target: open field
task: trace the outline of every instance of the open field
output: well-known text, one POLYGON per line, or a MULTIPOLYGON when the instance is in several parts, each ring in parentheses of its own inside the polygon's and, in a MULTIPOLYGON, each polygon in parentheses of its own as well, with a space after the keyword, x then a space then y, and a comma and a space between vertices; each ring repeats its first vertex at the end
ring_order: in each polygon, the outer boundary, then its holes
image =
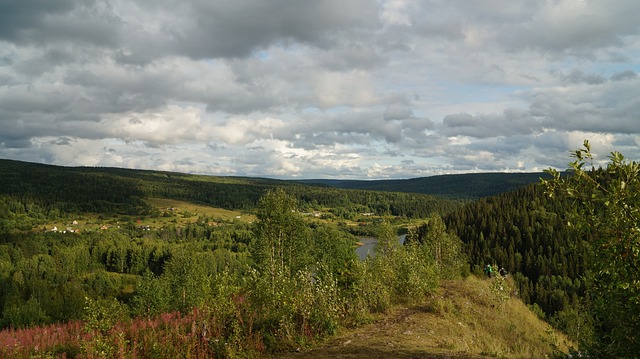
POLYGON ((256 220, 256 215, 191 203, 190 202, 161 198, 147 198, 146 202, 156 208, 161 216, 139 216, 117 215, 106 216, 102 214, 90 213, 84 213, 41 225, 36 228, 48 231, 75 232, 105 230, 117 228, 132 222, 137 226, 153 229, 158 229, 170 223, 177 225, 185 225, 191 222, 195 222, 201 217, 207 217, 216 222, 232 222, 237 221, 251 223, 256 220))
POLYGON ((244 222, 252 222, 256 220, 255 215, 229 210, 191 203, 189 202, 163 198, 147 198, 146 202, 155 207, 161 212, 167 212, 175 215, 185 221, 196 221, 198 216, 204 216, 229 222, 236 220, 244 222), (185 212, 191 214, 190 216, 185 216, 185 212))

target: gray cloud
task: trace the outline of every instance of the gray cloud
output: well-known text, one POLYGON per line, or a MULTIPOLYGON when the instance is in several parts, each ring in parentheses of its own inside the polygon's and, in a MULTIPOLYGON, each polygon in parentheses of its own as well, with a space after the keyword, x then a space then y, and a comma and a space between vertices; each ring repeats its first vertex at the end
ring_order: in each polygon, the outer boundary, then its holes
POLYGON ((22 1, 3 1, 2 6, 3 11, 0 12, 0 39, 12 41, 24 41, 29 37, 30 33, 37 32, 45 23, 44 17, 49 14, 63 14, 67 13, 74 8, 74 0, 60 1, 32 0, 26 0, 22 1))
POLYGON ((637 78, 637 76, 638 76, 636 72, 629 70, 625 70, 627 71, 618 72, 611 76, 611 80, 616 81, 632 80, 637 78))
POLYGON ((116 47, 121 41, 120 20, 113 12, 113 8, 106 3, 91 1, 55 1, 28 0, 24 1, 11 1, 5 2, 0 20, 0 38, 18 44, 43 45, 73 43, 83 43, 89 45, 116 47))
POLYGON ((583 83, 591 85, 595 85, 604 83, 608 80, 606 78, 600 75, 594 74, 586 74, 581 71, 577 70, 573 70, 567 75, 563 74, 559 74, 560 78, 561 78, 563 83, 568 84, 579 84, 583 83))
POLYGON ((302 2, 287 0, 280 0, 266 3, 262 1, 236 1, 232 3, 227 2, 195 1, 189 12, 191 26, 187 26, 184 36, 178 37, 179 48, 194 57, 232 57, 245 56, 257 48, 264 48, 274 43, 290 41, 315 44, 321 47, 334 36, 342 31, 357 28, 374 26, 377 20, 375 4, 365 0, 347 1, 302 2), (212 39, 209 34, 216 34, 212 39))
POLYGON ((575 54, 584 55, 597 48, 624 45, 624 36, 636 34, 639 26, 635 16, 640 10, 640 4, 632 1, 622 1, 618 2, 598 1, 583 2, 573 1, 562 1, 554 3, 548 3, 542 2, 536 3, 538 7, 522 22, 511 26, 499 35, 507 46, 515 50, 521 50, 527 48, 536 48, 546 52, 575 54))
POLYGON ((603 133, 640 133, 640 121, 638 121, 637 114, 640 109, 640 82, 637 78, 626 81, 614 82, 596 86, 585 85, 574 87, 570 91, 555 89, 537 91, 532 100, 530 112, 541 119, 545 127, 571 131, 583 131, 603 133))
POLYGON ((446 136, 466 136, 478 138, 524 135, 531 134, 540 130, 541 128, 537 120, 526 111, 517 109, 506 109, 502 114, 480 114, 474 116, 466 113, 444 116, 441 133, 446 136))
POLYGON ((28 0, 5 3, 0 29, 0 38, 18 44, 59 44, 70 43, 104 47, 115 49, 114 58, 129 64, 144 64, 160 56, 182 55, 194 58, 234 58, 249 56, 253 51, 275 45, 311 44, 322 48, 332 43, 342 32, 370 28, 378 24, 377 4, 365 0, 309 2, 279 0, 270 2, 243 0, 230 3, 225 1, 183 1, 178 7, 173 1, 139 1, 132 3, 113 1, 106 2, 84 1, 48 1, 28 0))

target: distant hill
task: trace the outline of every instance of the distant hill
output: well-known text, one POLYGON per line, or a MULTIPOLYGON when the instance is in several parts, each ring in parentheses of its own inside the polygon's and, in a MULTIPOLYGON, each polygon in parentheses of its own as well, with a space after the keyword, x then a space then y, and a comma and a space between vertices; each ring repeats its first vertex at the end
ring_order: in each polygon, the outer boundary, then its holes
POLYGON ((473 200, 515 190, 549 176, 543 172, 529 173, 488 173, 456 174, 396 180, 348 180, 334 179, 280 180, 252 177, 214 176, 198 175, 161 171, 100 167, 66 167, 0 159, 0 176, 3 186, 0 193, 11 194, 27 193, 41 197, 55 197, 57 201, 73 202, 79 199, 86 202, 105 200, 109 202, 128 202, 132 199, 151 196, 188 200, 229 208, 243 208, 252 207, 265 190, 276 187, 286 187, 296 192, 314 192, 322 188, 409 193, 421 194, 457 200, 473 200))
POLYGON ((488 173, 454 174, 398 180, 343 180, 321 179, 303 180, 298 182, 321 184, 336 188, 373 190, 382 191, 418 193, 450 198, 471 200, 495 195, 501 193, 515 190, 529 184, 539 182, 540 178, 548 178, 547 174, 543 172, 533 173, 488 173))
POLYGON ((409 217, 426 217, 435 212, 443 214, 460 207, 463 202, 417 193, 378 191, 374 188, 339 188, 320 183, 278 180, 262 178, 196 175, 172 172, 100 167, 66 167, 0 159, 0 195, 8 195, 33 202, 48 210, 55 209, 65 212, 77 212, 147 214, 152 209, 145 203, 144 198, 164 198, 184 201, 232 210, 250 210, 254 208, 260 197, 270 189, 281 188, 299 200, 301 206, 307 209, 320 208, 340 208, 353 213, 371 213, 409 217))

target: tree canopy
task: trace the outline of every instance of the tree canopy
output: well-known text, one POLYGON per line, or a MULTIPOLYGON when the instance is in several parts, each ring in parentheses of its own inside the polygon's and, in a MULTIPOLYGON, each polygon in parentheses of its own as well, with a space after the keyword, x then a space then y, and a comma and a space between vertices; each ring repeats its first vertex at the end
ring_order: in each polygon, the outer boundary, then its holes
POLYGON ((568 224, 578 233, 590 232, 594 239, 592 243, 594 252, 591 268, 587 273, 588 283, 588 294, 591 299, 595 317, 595 339, 590 349, 599 356, 622 357, 635 357, 640 351, 640 164, 627 160, 620 152, 612 152, 605 167, 596 168, 593 164, 593 157, 589 142, 585 140, 583 148, 575 151, 572 155, 576 160, 569 164, 572 175, 563 177, 556 170, 548 170, 554 178, 542 181, 550 196, 561 196, 573 200, 568 224))

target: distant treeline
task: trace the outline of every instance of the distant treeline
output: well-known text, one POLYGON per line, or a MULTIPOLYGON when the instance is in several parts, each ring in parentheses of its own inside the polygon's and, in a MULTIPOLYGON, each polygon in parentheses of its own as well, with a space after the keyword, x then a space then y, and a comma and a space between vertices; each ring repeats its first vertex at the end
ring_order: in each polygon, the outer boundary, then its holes
POLYGON ((307 180, 299 181, 303 183, 311 183, 327 185, 334 188, 355 189, 361 189, 381 191, 416 193, 431 195, 446 198, 468 200, 473 200, 515 190, 533 183, 539 182, 541 178, 549 178, 548 174, 541 172, 535 173, 476 173, 441 175, 417 178, 396 180, 333 180, 329 179, 307 180))

